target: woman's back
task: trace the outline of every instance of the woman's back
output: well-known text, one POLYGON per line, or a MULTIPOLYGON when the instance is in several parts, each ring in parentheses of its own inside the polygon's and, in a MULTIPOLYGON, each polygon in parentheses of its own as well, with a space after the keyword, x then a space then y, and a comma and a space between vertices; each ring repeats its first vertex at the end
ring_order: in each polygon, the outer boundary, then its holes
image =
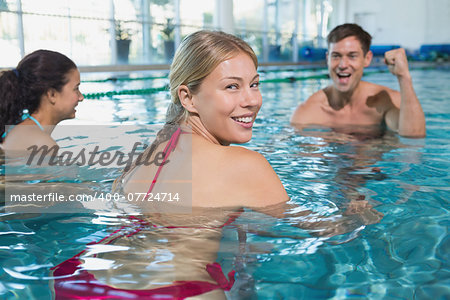
MULTIPOLYGON (((201 281, 216 283, 207 271, 206 266, 217 259, 217 254, 222 236, 222 228, 239 216, 240 211, 216 209, 200 209, 196 208, 189 214, 149 214, 126 220, 127 233, 110 243, 111 251, 104 251, 95 258, 114 262, 115 268, 95 270, 89 271, 97 280, 117 288, 128 289, 137 289, 141 290, 152 289, 171 284, 176 281, 201 281), (129 277, 127 281, 121 281, 121 277, 125 274, 129 277)), ((81 259, 86 263, 86 258, 93 255, 82 255, 81 259)))
MULTIPOLYGON (((138 204, 145 210, 150 208, 145 206, 183 205, 195 207, 240 207, 244 206, 255 207, 261 207, 287 201, 288 197, 283 188, 277 176, 263 157, 257 153, 238 146, 232 146, 226 147, 211 143, 202 137, 194 133, 182 132, 174 149, 169 155, 165 163, 159 166, 154 163, 147 166, 143 164, 139 166, 125 178, 123 189, 126 194, 132 193, 128 198, 138 198, 137 195, 148 194, 148 199, 138 204), (173 200, 178 192, 178 201, 168 201, 171 197, 173 200), (167 201, 156 201, 161 199, 165 193, 167 201), (154 186, 149 190, 155 180, 154 186)), ((149 161, 155 161, 157 156, 161 156, 170 141, 166 141, 157 147, 149 161)))

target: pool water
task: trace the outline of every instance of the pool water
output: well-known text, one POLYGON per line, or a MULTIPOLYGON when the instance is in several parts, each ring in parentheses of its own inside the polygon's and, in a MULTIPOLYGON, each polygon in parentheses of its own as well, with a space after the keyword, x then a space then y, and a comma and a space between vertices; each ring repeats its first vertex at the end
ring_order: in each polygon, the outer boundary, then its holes
MULTIPOLYGON (((364 198, 385 216, 379 222, 366 226, 359 226, 350 232, 332 237, 316 236, 296 226, 303 219, 296 217, 277 219, 246 209, 234 223, 223 228, 217 260, 225 272, 236 270, 236 284, 227 295, 230 299, 448 299, 450 295, 450 239, 448 233, 449 224, 450 166, 450 106, 445 104, 450 96, 450 70, 446 68, 412 71, 414 86, 425 112, 427 123, 427 136, 423 139, 407 139, 388 132, 382 137, 370 138, 340 133, 327 128, 313 127, 300 130, 289 126, 289 118, 296 106, 317 90, 328 85, 328 79, 313 79, 291 82, 263 82, 261 88, 264 102, 254 129, 253 139, 244 146, 264 154, 278 174, 293 202, 299 206, 324 215, 345 209, 349 201, 364 198)), ((0 295, 5 299, 51 299, 51 268, 85 249, 88 243, 102 239, 120 226, 120 220, 115 216, 99 213, 71 214, 37 214, 3 213, 0 225, 0 295)), ((110 99, 86 100, 79 105, 77 119, 64 122, 68 124, 162 124, 169 99, 166 92, 160 92, 149 95, 118 95, 110 99)), ((87 93, 113 90, 155 87, 167 84, 167 79, 142 81, 93 83, 82 83, 82 89, 87 93)), ((104 190, 110 187, 121 170, 109 168, 99 169, 86 168, 79 171, 78 180, 104 190)), ((366 80, 398 89, 396 79, 387 73, 369 75, 366 80)), ((288 71, 262 74, 262 78, 281 78, 313 73, 288 71)), ((66 148, 70 143, 83 144, 83 139, 73 139, 58 141, 66 148)), ((155 248, 163 248, 165 240, 155 240, 155 248)), ((102 74, 83 74, 82 78, 101 77, 102 74)))

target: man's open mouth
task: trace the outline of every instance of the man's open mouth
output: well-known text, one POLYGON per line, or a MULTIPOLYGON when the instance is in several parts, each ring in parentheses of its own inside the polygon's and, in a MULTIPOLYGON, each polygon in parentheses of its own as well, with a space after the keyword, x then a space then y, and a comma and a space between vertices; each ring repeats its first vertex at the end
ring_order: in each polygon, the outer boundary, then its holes
POLYGON ((337 75, 340 79, 343 78, 348 78, 352 75, 349 73, 337 73, 337 75))

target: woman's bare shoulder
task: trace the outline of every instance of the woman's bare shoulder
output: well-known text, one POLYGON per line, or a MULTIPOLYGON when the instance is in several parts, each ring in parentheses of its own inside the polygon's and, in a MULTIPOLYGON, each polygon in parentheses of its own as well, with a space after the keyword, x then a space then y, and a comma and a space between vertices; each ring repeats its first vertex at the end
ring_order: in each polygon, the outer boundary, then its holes
POLYGON ((222 171, 222 177, 226 184, 224 184, 225 188, 237 198, 234 200, 227 200, 234 202, 237 200, 249 207, 261 207, 286 201, 288 198, 287 194, 279 178, 265 157, 260 153, 238 146, 230 146, 225 149, 224 159, 222 171))
POLYGON ((40 129, 36 127, 28 126, 15 126, 8 134, 4 141, 3 146, 4 150, 10 150, 31 151, 34 149, 38 149, 42 147, 47 147, 49 149, 55 146, 57 147, 57 144, 53 138, 45 132, 40 129))

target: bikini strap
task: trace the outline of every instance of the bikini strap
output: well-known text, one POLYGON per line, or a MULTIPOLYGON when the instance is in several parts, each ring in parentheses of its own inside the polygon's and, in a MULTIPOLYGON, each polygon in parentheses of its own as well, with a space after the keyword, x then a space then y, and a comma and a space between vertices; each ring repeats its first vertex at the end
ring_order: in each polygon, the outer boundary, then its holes
MULTIPOLYGON (((42 125, 41 125, 37 119, 27 113, 24 113, 22 116, 22 121, 23 121, 29 118, 30 119, 43 131, 44 131, 44 129, 42 125)), ((9 127, 9 129, 2 134, 2 138, 3 140, 6 136, 16 125, 13 125, 9 127)))
POLYGON ((148 190, 144 199, 145 200, 151 192, 156 183, 158 177, 170 154, 175 148, 177 144, 179 137, 181 133, 181 128, 178 128, 172 135, 167 144, 163 152, 164 154, 165 152, 165 156, 162 162, 159 166, 156 173, 154 178, 148 190))
POLYGON ((44 130, 44 129, 42 125, 37 121, 38 120, 33 117, 34 116, 28 115, 28 118, 32 120, 43 132, 44 130))

